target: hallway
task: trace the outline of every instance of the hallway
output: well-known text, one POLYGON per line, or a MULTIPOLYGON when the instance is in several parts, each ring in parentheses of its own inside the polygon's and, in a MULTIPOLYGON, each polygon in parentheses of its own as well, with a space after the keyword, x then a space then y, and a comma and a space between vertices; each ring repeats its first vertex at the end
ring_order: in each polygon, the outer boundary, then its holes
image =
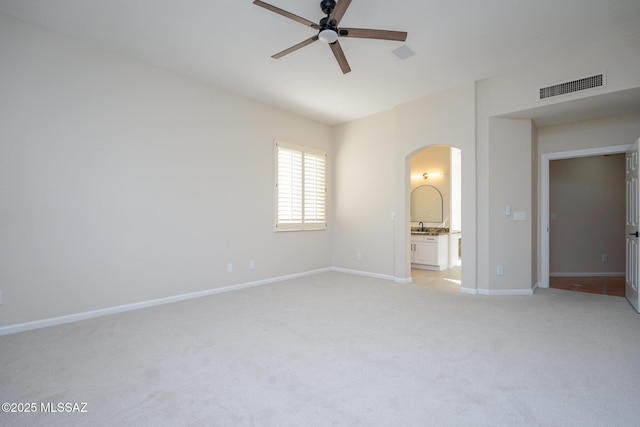
POLYGON ((599 277, 550 277, 549 282, 551 288, 574 291, 621 297, 625 297, 625 278, 622 276, 613 277, 609 276, 601 276, 599 277))

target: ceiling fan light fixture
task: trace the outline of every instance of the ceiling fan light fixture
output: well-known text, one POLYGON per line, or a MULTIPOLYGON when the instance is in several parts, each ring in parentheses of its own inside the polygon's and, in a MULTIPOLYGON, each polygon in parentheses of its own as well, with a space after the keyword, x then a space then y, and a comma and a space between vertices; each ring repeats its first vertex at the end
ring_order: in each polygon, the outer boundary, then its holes
POLYGON ((324 28, 326 29, 321 30, 318 35, 319 40, 325 43, 330 44, 335 43, 338 39, 338 34, 335 30, 328 28, 324 28))
POLYGON ((343 73, 347 75, 351 70, 338 39, 342 37, 400 41, 404 42, 407 37, 407 32, 374 29, 354 28, 339 28, 340 23, 352 0, 321 0, 320 6, 325 15, 317 24, 309 20, 260 0, 253 0, 254 4, 318 31, 315 35, 272 56, 277 59, 296 51, 319 40, 329 46, 343 73))

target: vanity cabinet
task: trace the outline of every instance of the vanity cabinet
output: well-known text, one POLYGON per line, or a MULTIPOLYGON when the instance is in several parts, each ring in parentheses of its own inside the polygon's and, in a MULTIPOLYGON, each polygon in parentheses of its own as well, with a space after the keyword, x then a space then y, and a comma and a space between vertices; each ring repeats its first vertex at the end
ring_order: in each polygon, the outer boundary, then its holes
POLYGON ((416 235, 411 235, 411 259, 412 267, 433 270, 442 270, 447 268, 448 260, 448 234, 443 234, 438 236, 416 235))

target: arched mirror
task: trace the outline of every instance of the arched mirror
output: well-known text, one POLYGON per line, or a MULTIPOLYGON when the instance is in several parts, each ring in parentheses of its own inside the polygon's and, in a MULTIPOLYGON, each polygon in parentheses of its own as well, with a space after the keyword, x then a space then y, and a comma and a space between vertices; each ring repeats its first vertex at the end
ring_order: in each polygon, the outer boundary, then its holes
POLYGON ((411 220, 414 222, 424 222, 439 223, 443 221, 443 199, 442 195, 438 189, 430 185, 422 185, 414 189, 411 194, 411 220))

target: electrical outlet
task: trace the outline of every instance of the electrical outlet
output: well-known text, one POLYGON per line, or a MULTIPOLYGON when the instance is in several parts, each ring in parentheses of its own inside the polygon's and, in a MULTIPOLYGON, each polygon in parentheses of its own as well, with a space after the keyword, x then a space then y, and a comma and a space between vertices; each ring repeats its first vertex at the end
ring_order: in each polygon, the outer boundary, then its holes
POLYGON ((606 263, 608 260, 607 254, 602 254, 601 259, 602 263, 606 263))
POLYGON ((232 263, 228 263, 227 266, 227 272, 229 272, 229 273, 233 271, 233 265, 232 263))
POLYGON ((496 274, 499 276, 502 276, 504 273, 504 267, 502 265, 498 265, 496 270, 496 274))
POLYGON ((359 251, 356 255, 356 257, 357 261, 361 261, 362 259, 362 255, 359 251))
POLYGON ((2 303, 2 292, 0 289, 0 306, 2 303))
POLYGON ((250 260, 249 263, 249 267, 252 271, 253 270, 256 268, 255 261, 256 260, 250 260))

